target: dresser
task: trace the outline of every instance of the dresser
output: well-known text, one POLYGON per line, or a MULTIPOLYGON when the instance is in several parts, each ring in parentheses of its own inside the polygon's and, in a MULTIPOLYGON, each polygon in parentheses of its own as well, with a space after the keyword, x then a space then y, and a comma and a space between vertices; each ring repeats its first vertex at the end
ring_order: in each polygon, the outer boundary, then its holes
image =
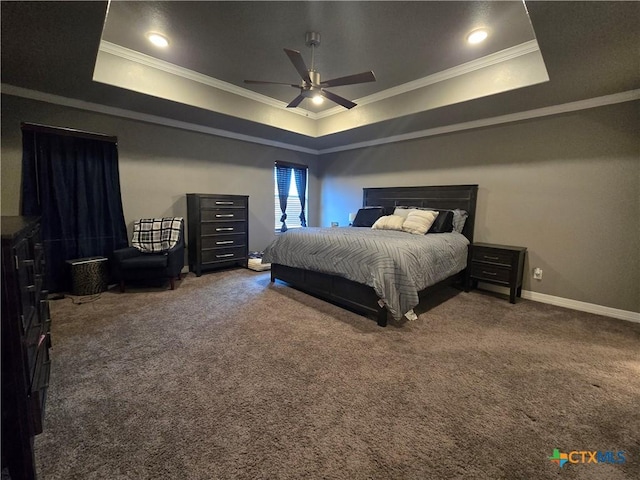
POLYGON ((187 196, 188 229, 188 248, 189 268, 191 272, 195 272, 200 277, 203 271, 238 265, 246 267, 248 260, 248 196, 236 195, 202 194, 190 193, 187 196))
POLYGON ((31 217, 9 217, 1 216, 2 258, 2 316, 1 320, 2 364, 2 467, 8 469, 12 479, 34 479, 36 475, 34 463, 33 437, 42 432, 45 408, 46 394, 50 371, 49 349, 51 345, 48 293, 44 288, 45 274, 44 252, 41 237, 39 219, 31 217))
POLYGON ((478 280, 510 288, 510 302, 515 303, 516 296, 521 297, 525 257, 527 249, 525 247, 480 243, 473 243, 470 247, 468 267, 467 269, 465 290, 469 291, 472 285, 477 286, 478 280))

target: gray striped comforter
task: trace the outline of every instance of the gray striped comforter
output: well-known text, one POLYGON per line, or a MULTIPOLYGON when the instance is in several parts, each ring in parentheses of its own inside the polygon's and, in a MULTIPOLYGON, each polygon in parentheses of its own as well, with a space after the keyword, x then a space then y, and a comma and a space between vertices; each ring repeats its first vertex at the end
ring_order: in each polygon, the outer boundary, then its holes
POLYGON ((404 232, 354 227, 337 228, 306 228, 291 230, 279 235, 264 251, 263 263, 272 263, 337 275, 372 287, 396 320, 419 304, 418 292, 466 268, 468 240, 461 234, 451 233, 417 235, 404 232))

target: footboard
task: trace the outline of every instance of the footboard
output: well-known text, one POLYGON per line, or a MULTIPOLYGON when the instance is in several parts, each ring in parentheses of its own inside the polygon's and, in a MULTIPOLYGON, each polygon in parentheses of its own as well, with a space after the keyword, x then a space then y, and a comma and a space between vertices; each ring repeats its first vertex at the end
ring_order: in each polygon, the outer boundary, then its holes
POLYGON ((385 327, 387 323, 387 310, 378 304, 379 299, 373 288, 338 276, 290 267, 278 264, 271 264, 271 281, 280 280, 285 282, 296 288, 328 301, 333 302, 341 306, 352 309, 364 315, 374 315, 379 326, 385 327))

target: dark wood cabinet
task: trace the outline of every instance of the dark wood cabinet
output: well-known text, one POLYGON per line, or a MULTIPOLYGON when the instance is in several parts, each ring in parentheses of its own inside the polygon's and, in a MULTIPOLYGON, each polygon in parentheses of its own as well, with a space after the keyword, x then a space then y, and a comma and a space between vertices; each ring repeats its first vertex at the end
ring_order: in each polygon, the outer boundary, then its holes
POLYGON ((188 248, 189 270, 199 276, 206 270, 236 265, 247 266, 248 258, 248 196, 234 195, 200 194, 188 193, 187 197, 188 229, 188 248))
POLYGON ((51 345, 48 293, 43 287, 45 279, 45 262, 38 218, 2 216, 1 221, 2 253, 2 317, 1 321, 2 365, 2 466, 8 468, 12 479, 34 479, 36 475, 34 463, 33 437, 42 432, 46 395, 50 371, 49 349, 51 345))
POLYGON ((475 243, 470 246, 469 259, 466 276, 466 291, 470 290, 472 286, 477 286, 477 282, 481 281, 508 287, 510 291, 510 302, 515 304, 515 297, 521 297, 526 247, 499 245, 484 243, 475 243))

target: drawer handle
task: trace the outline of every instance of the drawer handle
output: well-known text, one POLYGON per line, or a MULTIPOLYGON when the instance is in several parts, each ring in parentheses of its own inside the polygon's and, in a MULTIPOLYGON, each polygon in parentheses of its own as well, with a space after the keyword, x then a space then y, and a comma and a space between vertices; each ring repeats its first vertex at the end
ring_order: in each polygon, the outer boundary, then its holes
POLYGON ((215 214, 216 218, 233 218, 234 216, 234 214, 215 214))
POLYGON ((216 231, 232 231, 235 229, 232 227, 228 227, 224 228, 216 228, 216 231))
POLYGON ((235 242, 232 240, 228 240, 230 241, 218 241, 217 240, 216 245, 223 245, 232 244, 235 242))
POLYGON ((233 205, 233 202, 231 201, 216 201, 215 204, 218 205, 233 205))
POLYGON ((222 258, 233 257, 234 255, 233 253, 229 253, 229 254, 216 255, 216 258, 222 258))
POLYGON ((499 257, 495 256, 492 256, 484 255, 484 258, 490 260, 499 260, 499 257))
POLYGON ((493 276, 497 276, 497 273, 496 272, 492 272, 482 271, 483 274, 493 276))

